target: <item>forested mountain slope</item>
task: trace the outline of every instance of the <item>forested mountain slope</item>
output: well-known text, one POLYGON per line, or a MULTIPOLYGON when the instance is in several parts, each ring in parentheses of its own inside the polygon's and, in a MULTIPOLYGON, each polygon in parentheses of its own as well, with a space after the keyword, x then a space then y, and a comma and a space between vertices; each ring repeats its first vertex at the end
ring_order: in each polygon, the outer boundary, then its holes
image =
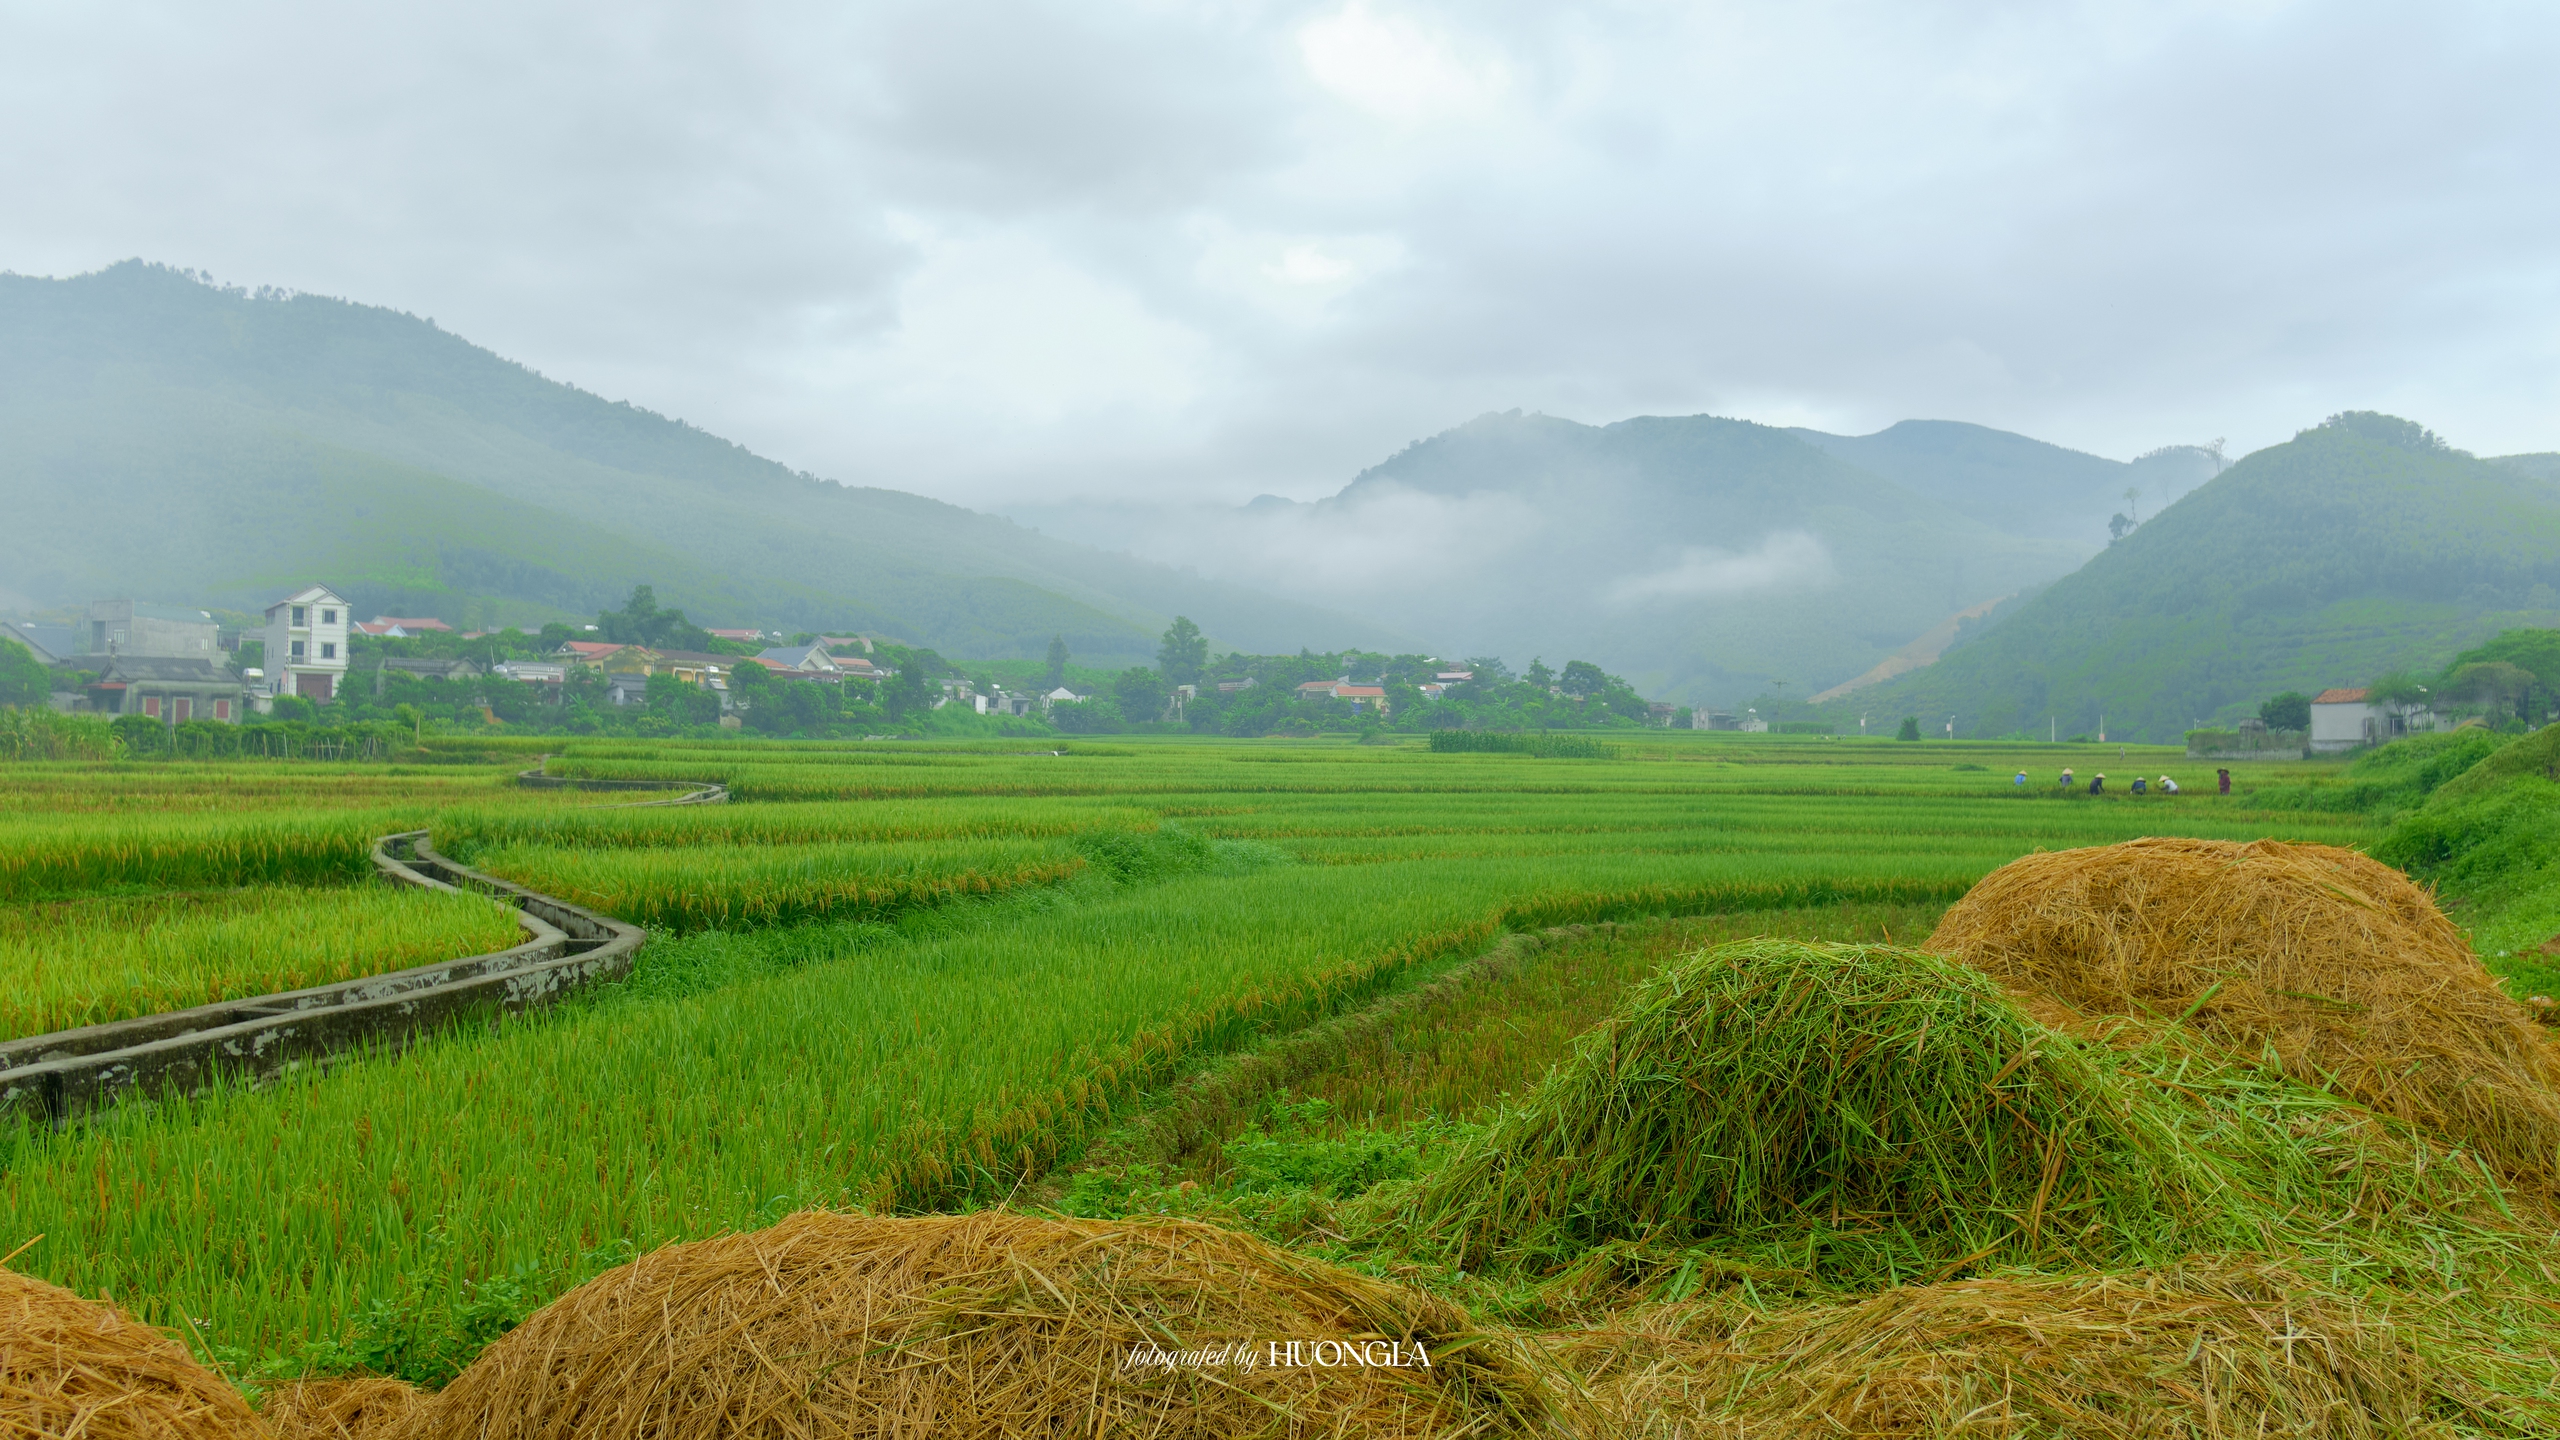
POLYGON ((1833 714, 1955 715, 1958 734, 2093 732, 2103 713, 2109 737, 2170 742, 2199 720, 2235 717, 2276 691, 2359 685, 2386 671, 2427 666, 2510 625, 2560 623, 2560 493, 2523 469, 2454 452, 2410 421, 2351 413, 2244 459, 1928 668, 1836 701, 1833 714))
POLYGON ((219 290, 167 269, 130 262, 66 281, 0 275, 0 501, 13 517, 0 547, 1 603, 60 604, 126 592, 199 603, 254 605, 282 585, 319 580, 345 590, 361 612, 458 613, 476 599, 505 616, 589 615, 643 580, 706 623, 875 628, 967 656, 1036 655, 1061 631, 1080 656, 1145 656, 1168 615, 1186 612, 1222 642, 1265 650, 1392 641, 1382 627, 1044 537, 993 517, 897 491, 846 487, 801 474, 685 424, 553 382, 408 315, 331 299, 219 290))

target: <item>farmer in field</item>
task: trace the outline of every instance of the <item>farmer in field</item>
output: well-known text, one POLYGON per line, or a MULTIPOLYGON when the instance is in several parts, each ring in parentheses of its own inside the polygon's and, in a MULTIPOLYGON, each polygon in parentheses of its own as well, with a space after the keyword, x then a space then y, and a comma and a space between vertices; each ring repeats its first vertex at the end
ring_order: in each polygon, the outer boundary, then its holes
POLYGON ((2173 778, 2165 774, 2157 781, 2157 787, 2162 793, 2175 795, 2180 792, 2180 788, 2173 778))
POLYGON ((2227 767, 2217 769, 2218 785, 2218 794, 2228 796, 2231 792, 2231 773, 2227 767))
POLYGON ((2147 790, 2146 780, 2138 774, 2131 784, 2130 789, 2131 793, 2137 795, 2145 794, 2147 790))
POLYGON ((2088 787, 2088 793, 2095 795, 2103 793, 2105 778, 2102 771, 2094 775, 2088 787))
POLYGON ((2013 784, 2017 787, 2024 787, 2028 782, 2027 772, 2021 768, 2016 774, 2013 784))
POLYGON ((2066 764, 2061 773, 2060 780, 2061 787, 2067 791, 2074 785, 2074 773, 2072 768, 2066 764))

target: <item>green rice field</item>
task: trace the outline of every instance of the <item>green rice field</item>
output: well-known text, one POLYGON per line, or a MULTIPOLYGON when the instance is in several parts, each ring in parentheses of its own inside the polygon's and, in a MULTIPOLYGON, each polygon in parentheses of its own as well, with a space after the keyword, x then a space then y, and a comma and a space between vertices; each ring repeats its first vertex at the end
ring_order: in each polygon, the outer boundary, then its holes
MULTIPOLYGON (((0 1134, 0 1254, 33 1240, 15 1266, 187 1332, 209 1356, 275 1371, 368 1367, 434 1379, 526 1309, 640 1248, 756 1225, 806 1205, 952 1208, 1026 1195, 1171 1082, 1207 1062, 1429 984, 1512 933, 1606 922, 1667 922, 1577 968, 1545 967, 1504 991, 1498 1014, 1458 1007, 1393 1049, 1403 1080, 1337 1074, 1308 1092, 1342 1114, 1404 1122, 1465 1112, 1532 1080, 1629 985, 1686 943, 1762 933, 1915 942, 1974 880, 2018 855, 2159 834, 2365 844, 2379 832, 2366 814, 2260 802, 2328 783, 2334 765, 2236 765, 2237 794, 2214 795, 2213 768, 2162 749, 1662 733, 1621 740, 1606 760, 1427 751, 1418 744, 1115 738, 1108 745, 554 742, 553 775, 725 781, 729 805, 631 808, 629 795, 525 790, 510 783, 527 760, 411 767, 30 763, 0 769, 0 895, 14 936, 76 909, 99 925, 184 909, 167 895, 255 885, 312 898, 353 883, 372 835, 425 825, 446 854, 652 929, 629 980, 558 1007, 248 1090, 120 1110, 71 1129, 0 1134), (2063 764, 2109 774, 2109 795, 2057 786, 2063 764), (2119 793, 2134 773, 2177 776, 2177 797, 2119 793)), ((255 984, 263 970, 206 941, 201 984, 255 984)))
POLYGON ((512 947, 525 939, 513 911, 477 896, 373 884, 327 888, 267 886, 224 891, 93 897, 0 908, 0 1040, 309 987, 512 947))

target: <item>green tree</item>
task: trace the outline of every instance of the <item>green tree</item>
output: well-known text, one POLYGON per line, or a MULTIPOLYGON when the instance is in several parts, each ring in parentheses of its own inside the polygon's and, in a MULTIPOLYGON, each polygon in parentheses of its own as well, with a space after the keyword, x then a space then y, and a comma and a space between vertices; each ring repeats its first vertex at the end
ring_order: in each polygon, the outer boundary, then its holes
POLYGON ((896 673, 882 685, 881 707, 890 719, 903 721, 930 712, 938 690, 938 675, 928 675, 928 667, 919 651, 900 656, 896 673))
POLYGON ((2428 705, 2433 698, 2432 689, 2416 675, 2403 671, 2396 671, 2384 675, 2370 682, 2367 687, 2367 703, 2377 706, 2396 706, 2415 709, 2428 705))
POLYGON ((1563 694, 1576 699, 1586 699, 1614 687, 1623 688, 1623 682, 1615 681, 1592 663, 1580 660, 1569 661, 1557 683, 1563 694))
POLYGON ((408 703, 402 703, 395 706, 393 712, 396 719, 403 723, 411 724, 413 731, 413 741, 422 744, 423 711, 416 705, 408 703))
POLYGON ((1113 733, 1124 728, 1124 718, 1115 700, 1107 696, 1097 695, 1081 702, 1061 702, 1051 707, 1050 718, 1052 725, 1062 733, 1077 734, 1113 733))
POLYGON ((2536 683, 2535 674, 2519 666, 2502 661, 2483 661, 2465 665, 2453 673, 2442 689, 2449 698, 2486 707, 2493 721, 2508 707, 2513 706, 2520 717, 2536 683))
POLYGON ((670 674, 660 673, 649 676, 646 685, 646 707, 648 712, 678 726, 702 725, 716 723, 719 711, 718 697, 708 689, 670 674))
POLYGON ((25 646, 13 641, 0 641, 0 704, 19 706, 46 704, 51 686, 51 675, 25 646))
POLYGON ((1918 721, 1915 716, 1907 716, 1902 719, 1900 727, 1895 738, 1899 741, 1919 741, 1921 737, 1918 721))
MULTIPOLYGON (((1544 691, 1557 684, 1556 672, 1544 665, 1542 657, 1533 657, 1532 663, 1520 677, 1523 682, 1544 691)), ((1572 667, 1569 661, 1568 671, 1572 667)))
POLYGON ((636 585, 622 610, 599 613, 598 630, 602 640, 618 644, 638 644, 657 649, 703 650, 713 641, 707 632, 692 624, 681 610, 660 610, 650 584, 636 585))
POLYGON ((2274 731, 2307 731, 2310 723, 2310 696, 2298 691, 2286 691, 2269 698, 2259 706, 2258 715, 2267 728, 2274 731))
POLYGON ((1066 669, 1070 654, 1062 636, 1054 636, 1047 652, 1047 688, 1054 690, 1064 685, 1066 669))
POLYGON ((1162 636, 1158 653, 1159 665, 1165 682, 1174 686, 1199 683, 1208 659, 1208 643, 1195 623, 1179 614, 1162 636))
POLYGON ((1165 677, 1146 667, 1130 667, 1113 680, 1113 697, 1122 716, 1132 722, 1151 721, 1160 718, 1165 710, 1171 693, 1165 677))

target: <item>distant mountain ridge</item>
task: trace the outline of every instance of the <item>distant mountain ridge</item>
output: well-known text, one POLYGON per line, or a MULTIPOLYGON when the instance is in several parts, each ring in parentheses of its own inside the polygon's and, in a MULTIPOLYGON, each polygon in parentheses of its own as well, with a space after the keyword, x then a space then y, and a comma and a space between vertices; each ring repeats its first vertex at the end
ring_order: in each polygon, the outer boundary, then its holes
POLYGON ((129 262, 64 281, 0 275, 0 498, 14 519, 0 543, 0 590, 29 605, 142 592, 245 607, 280 585, 325 579, 365 608, 432 615, 480 599, 512 614, 590 614, 642 580, 704 622, 871 628, 972 658, 1042 654, 1054 633, 1093 661, 1144 659, 1171 614, 1186 613, 1224 643, 1260 649, 1398 643, 1388 628, 1044 537, 999 519, 900 491, 840 486, 781 466, 699 429, 545 379, 411 316, 337 300, 220 290, 164 268, 129 262))
POLYGON ((2390 670, 2427 668, 2511 625, 2560 625, 2560 490, 2513 462, 2476 460, 2396 417, 2350 413, 2244 458, 2042 593, 1996 616, 1929 667, 1855 692, 1831 706, 1831 714, 1955 716, 1959 734, 2095 732, 2102 716, 2110 737, 2169 742, 2200 721, 2237 718, 2277 691, 2360 685, 2390 670))
POLYGON ((2007 533, 2068 541, 2093 554, 2109 540, 2107 525, 2112 515, 2156 513, 2220 471, 2219 450, 2201 446, 2167 446, 2130 462, 2115 461, 1982 426, 1950 421, 1909 419, 1869 436, 1845 437, 1800 428, 1788 431, 1818 448, 2007 533))

